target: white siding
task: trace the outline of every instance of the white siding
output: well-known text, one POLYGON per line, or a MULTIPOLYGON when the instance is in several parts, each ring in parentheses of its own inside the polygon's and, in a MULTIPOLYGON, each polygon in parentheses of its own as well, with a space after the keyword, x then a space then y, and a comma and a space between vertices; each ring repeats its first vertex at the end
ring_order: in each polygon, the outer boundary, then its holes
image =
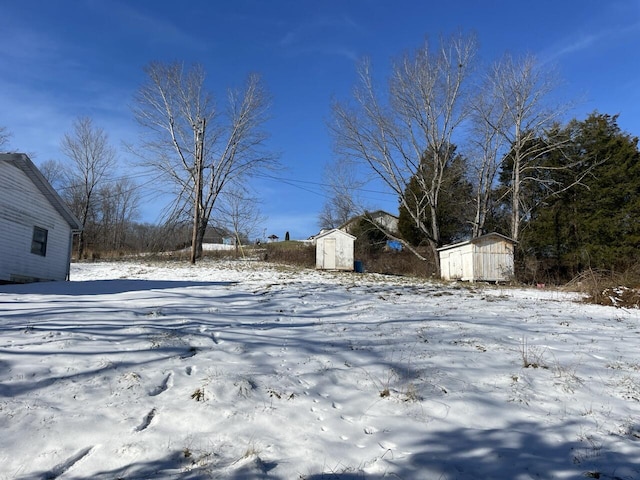
POLYGON ((10 162, 0 161, 0 281, 11 281, 13 276, 42 280, 64 280, 67 276, 71 230, 68 223, 29 179, 24 172, 10 162), (30 253, 34 226, 46 229, 48 233, 46 256, 30 253))
POLYGON ((441 277, 445 280, 482 281, 506 281, 512 279, 514 272, 513 241, 499 234, 487 234, 487 235, 462 243, 441 248, 439 252, 441 267, 441 277))
POLYGON ((475 246, 474 265, 475 279, 487 281, 502 281, 510 279, 513 275, 514 271, 513 256, 513 246, 505 240, 490 238, 483 238, 475 246))
POLYGON ((354 267, 354 236, 340 230, 335 229, 322 234, 316 238, 316 268, 321 269, 353 271, 354 267))

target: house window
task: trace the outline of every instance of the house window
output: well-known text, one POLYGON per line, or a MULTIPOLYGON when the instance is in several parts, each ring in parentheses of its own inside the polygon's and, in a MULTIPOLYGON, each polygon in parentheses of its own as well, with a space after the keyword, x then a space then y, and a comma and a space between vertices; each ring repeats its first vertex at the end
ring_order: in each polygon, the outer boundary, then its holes
POLYGON ((34 227, 33 234, 31 249, 31 253, 43 256, 46 256, 46 252, 48 232, 47 230, 39 227, 34 227))

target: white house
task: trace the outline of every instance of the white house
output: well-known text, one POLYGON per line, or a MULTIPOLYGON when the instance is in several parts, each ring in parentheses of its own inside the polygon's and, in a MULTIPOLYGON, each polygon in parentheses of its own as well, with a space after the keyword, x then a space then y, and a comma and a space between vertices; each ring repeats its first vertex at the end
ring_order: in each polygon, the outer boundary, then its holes
POLYGON ((514 275, 514 249, 515 241, 498 233, 490 233, 467 241, 451 245, 444 246, 438 249, 439 254, 442 280, 482 281, 497 282, 511 280, 514 275))
POLYGON ((316 269, 337 270, 354 271, 354 242, 356 237, 346 232, 339 229, 332 229, 321 233, 315 237, 316 249, 316 269))
POLYGON ((0 283, 17 283, 52 280, 67 280, 69 275, 73 234, 81 229, 81 224, 26 154, 14 153, 12 154, 0 154, 0 283))

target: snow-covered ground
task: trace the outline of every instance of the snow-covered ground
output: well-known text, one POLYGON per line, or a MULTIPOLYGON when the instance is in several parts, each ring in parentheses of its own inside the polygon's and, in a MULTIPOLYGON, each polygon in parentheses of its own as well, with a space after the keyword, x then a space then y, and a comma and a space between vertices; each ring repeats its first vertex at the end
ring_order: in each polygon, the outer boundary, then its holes
POLYGON ((0 286, 0 479, 272 478, 277 479, 562 479, 573 478, 640 479, 640 312, 578 303, 576 295, 557 291, 433 283, 378 275, 303 271, 256 262, 151 263, 139 262, 72 264, 72 282, 0 286))

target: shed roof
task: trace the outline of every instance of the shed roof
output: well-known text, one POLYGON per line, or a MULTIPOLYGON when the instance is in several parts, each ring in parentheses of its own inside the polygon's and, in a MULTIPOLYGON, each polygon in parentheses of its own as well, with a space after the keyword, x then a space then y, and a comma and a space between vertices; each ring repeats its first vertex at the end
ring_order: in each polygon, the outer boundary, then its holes
POLYGON ((470 244, 478 243, 480 241, 489 237, 494 237, 502 239, 513 244, 518 242, 504 235, 494 232, 485 234, 466 241, 461 242, 454 244, 446 245, 441 247, 436 250, 438 251, 442 251, 459 247, 470 244))
POLYGON ((26 154, 20 153, 8 153, 6 154, 0 154, 0 161, 4 161, 13 164, 24 172, 31 181, 65 220, 74 231, 78 231, 82 229, 80 221, 77 218, 66 205, 62 199, 26 154))
POLYGON ((336 228, 335 228, 325 231, 324 231, 319 234, 315 237, 316 240, 324 237, 335 232, 342 235, 355 240, 357 238, 356 237, 343 230, 336 228))

